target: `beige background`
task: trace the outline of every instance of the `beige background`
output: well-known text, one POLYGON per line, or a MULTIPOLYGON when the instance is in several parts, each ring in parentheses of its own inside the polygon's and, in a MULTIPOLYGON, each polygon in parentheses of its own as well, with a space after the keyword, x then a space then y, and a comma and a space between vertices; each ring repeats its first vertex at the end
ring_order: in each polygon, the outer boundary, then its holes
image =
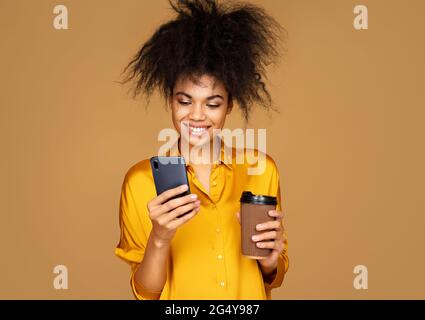
MULTIPOLYGON (((279 165, 289 243, 290 269, 282 287, 273 291, 273 299, 319 299, 425 298, 424 215, 425 68, 424 19, 425 2, 421 0, 363 0, 277 1, 251 1, 261 4, 285 26, 289 33, 287 57, 278 67, 270 71, 270 91, 281 112, 270 119, 260 110, 254 114, 250 127, 268 129, 268 152, 279 165), (353 27, 353 6, 364 3, 369 9, 369 31, 356 31, 353 27), (353 288, 353 268, 360 263, 369 268, 369 289, 358 291, 353 288)), ((68 6, 70 30, 59 31, 52 28, 54 0, 0 0, 0 110, 1 168, 0 197, 1 205, 0 228, 0 298, 97 299, 132 299, 129 284, 129 267, 113 255, 113 251, 119 237, 118 220, 118 203, 122 178, 131 165, 154 154, 159 146, 156 137, 160 129, 171 126, 170 114, 163 109, 161 101, 154 97, 147 112, 143 100, 133 101, 124 88, 116 83, 123 68, 142 43, 170 14, 167 1, 141 1, 63 0, 58 3, 68 6), (69 268, 69 291, 58 291, 53 288, 53 267, 61 263, 69 268)), ((230 128, 242 126, 242 116, 236 111, 228 122, 230 128)))

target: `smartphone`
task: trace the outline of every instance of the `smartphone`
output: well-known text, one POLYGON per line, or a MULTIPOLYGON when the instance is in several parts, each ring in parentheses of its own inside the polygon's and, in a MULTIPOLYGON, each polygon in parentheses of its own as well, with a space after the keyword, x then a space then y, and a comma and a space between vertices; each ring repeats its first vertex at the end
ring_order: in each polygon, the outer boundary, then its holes
MULTIPOLYGON (((156 189, 157 196, 167 190, 172 189, 184 184, 188 185, 188 190, 168 200, 174 199, 180 197, 191 194, 186 170, 185 161, 183 157, 179 156, 171 157, 159 156, 155 156, 150 159, 151 167, 156 189)), ((183 214, 177 217, 183 216, 183 214)), ((185 213, 189 213, 190 211, 185 213)))

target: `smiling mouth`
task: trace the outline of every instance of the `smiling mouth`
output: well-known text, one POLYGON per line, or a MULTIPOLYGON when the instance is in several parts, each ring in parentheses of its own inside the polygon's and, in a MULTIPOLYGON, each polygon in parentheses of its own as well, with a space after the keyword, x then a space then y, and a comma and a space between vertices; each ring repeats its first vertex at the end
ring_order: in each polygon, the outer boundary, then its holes
POLYGON ((201 136, 209 131, 207 130, 212 126, 198 126, 185 124, 187 125, 185 125, 189 130, 190 135, 195 136, 201 136))

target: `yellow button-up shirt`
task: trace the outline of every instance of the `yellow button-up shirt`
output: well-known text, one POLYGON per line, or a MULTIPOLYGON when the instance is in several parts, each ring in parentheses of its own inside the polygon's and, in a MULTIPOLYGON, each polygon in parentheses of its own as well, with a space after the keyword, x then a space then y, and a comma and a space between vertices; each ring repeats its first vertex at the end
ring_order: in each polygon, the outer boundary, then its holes
POLYGON ((191 193, 197 194, 201 204, 200 211, 191 220, 179 227, 171 243, 169 257, 167 261, 167 279, 161 292, 153 292, 135 283, 134 276, 138 264, 142 261, 152 226, 146 204, 156 196, 156 192, 149 159, 141 161, 130 168, 124 178, 120 201, 120 225, 121 231, 120 240, 115 250, 115 254, 130 264, 132 271, 130 281, 131 287, 136 298, 141 300, 162 299, 271 299, 271 290, 281 285, 288 266, 288 259, 285 239, 285 250, 279 255, 277 273, 271 284, 264 280, 257 261, 243 256, 241 252, 241 227, 236 215, 240 208, 239 200, 243 191, 250 191, 255 194, 269 195, 278 197, 277 209, 281 211, 281 202, 278 170, 272 158, 268 155, 264 156, 265 166, 264 174, 258 175, 248 174, 248 167, 256 167, 259 163, 252 165, 247 160, 247 152, 228 147, 222 144, 220 161, 213 164, 210 179, 210 190, 208 194, 197 178, 190 164, 186 165, 191 193), (236 154, 243 157, 244 161, 236 161, 236 154))

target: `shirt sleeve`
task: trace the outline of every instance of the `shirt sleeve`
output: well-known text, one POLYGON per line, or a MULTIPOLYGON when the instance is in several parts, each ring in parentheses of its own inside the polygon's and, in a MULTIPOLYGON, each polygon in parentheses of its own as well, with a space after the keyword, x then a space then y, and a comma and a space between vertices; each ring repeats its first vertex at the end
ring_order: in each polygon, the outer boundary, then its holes
MULTIPOLYGON (((278 258, 278 264, 276 274, 274 278, 271 283, 264 282, 267 296, 268 299, 271 299, 271 290, 275 288, 280 287, 283 281, 285 275, 289 267, 289 261, 287 251, 287 247, 288 245, 286 232, 283 228, 284 249, 278 258)), ((277 203, 276 210, 282 211, 281 195, 280 188, 280 182, 279 173, 277 168, 273 160, 271 160, 272 168, 273 168, 271 177, 270 182, 270 194, 277 197, 277 203)))
POLYGON ((132 188, 126 176, 122 185, 119 209, 120 237, 120 241, 115 249, 115 254, 120 258, 127 262, 131 267, 130 285, 134 295, 139 300, 157 300, 162 292, 155 292, 147 289, 135 281, 134 277, 138 266, 143 258, 149 234, 147 226, 146 227, 148 216, 147 209, 143 208, 147 206, 141 206, 136 201, 132 188), (144 210, 147 212, 140 212, 144 210))

